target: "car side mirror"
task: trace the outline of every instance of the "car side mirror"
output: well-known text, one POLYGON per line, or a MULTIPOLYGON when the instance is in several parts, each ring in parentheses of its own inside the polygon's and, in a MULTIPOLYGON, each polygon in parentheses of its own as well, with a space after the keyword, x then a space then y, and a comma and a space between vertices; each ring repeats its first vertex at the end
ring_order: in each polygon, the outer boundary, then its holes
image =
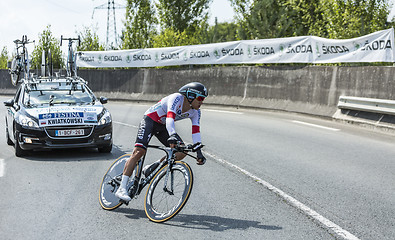
POLYGON ((7 63, 7 68, 10 69, 11 69, 12 63, 13 62, 9 61, 7 63))
POLYGON ((6 101, 4 101, 4 105, 7 107, 12 107, 14 104, 14 99, 10 99, 6 101))
POLYGON ((104 104, 108 103, 108 99, 105 97, 100 97, 99 100, 102 104, 104 104))

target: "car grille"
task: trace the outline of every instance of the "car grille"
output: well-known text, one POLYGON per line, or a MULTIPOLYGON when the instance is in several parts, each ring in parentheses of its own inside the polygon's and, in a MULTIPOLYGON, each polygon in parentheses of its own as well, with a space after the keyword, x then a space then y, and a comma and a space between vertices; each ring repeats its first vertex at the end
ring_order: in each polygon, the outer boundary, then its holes
POLYGON ((47 144, 54 146, 59 145, 70 145, 85 144, 90 143, 93 141, 87 138, 83 139, 84 138, 79 138, 77 139, 52 139, 47 141, 46 140, 47 144))
POLYGON ((49 138, 59 140, 63 140, 67 142, 69 140, 73 141, 76 139, 80 139, 87 138, 92 134, 94 126, 90 126, 82 125, 84 126, 78 125, 80 126, 71 126, 63 127, 59 126, 53 127, 49 127, 45 128, 45 131, 49 138), (59 130, 72 130, 75 129, 83 129, 84 131, 84 135, 74 136, 56 136, 56 131, 59 130))

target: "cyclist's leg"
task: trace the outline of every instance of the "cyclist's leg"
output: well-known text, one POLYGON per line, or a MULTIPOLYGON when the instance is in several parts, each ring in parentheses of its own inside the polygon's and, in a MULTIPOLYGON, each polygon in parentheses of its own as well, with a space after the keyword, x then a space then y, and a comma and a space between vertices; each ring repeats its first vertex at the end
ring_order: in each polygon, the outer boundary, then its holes
POLYGON ((146 147, 150 139, 153 126, 153 120, 145 116, 142 121, 141 120, 136 140, 135 147, 132 154, 126 163, 123 171, 121 183, 115 195, 119 198, 126 201, 130 201, 131 200, 127 192, 126 187, 130 177, 138 160, 142 158, 146 152, 146 147))
POLYGON ((140 123, 137 136, 136 138, 135 145, 133 152, 131 156, 125 165, 124 172, 123 170, 123 175, 129 176, 130 177, 138 160, 142 158, 146 152, 146 148, 151 138, 154 126, 154 121, 150 118, 146 116, 144 116, 140 123))
POLYGON ((140 159, 145 155, 146 151, 147 150, 143 148, 136 145, 132 153, 132 154, 126 163, 124 168, 123 175, 130 177, 139 159, 140 159))

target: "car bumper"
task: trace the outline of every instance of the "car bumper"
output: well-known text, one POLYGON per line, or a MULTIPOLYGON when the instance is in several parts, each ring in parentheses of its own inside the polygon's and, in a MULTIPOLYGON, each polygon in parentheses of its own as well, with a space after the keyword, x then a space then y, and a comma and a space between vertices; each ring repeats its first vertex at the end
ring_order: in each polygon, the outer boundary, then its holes
MULTIPOLYGON (((112 124, 104 124, 106 125, 90 126, 77 126, 72 128, 86 129, 84 131, 86 134, 84 136, 80 136, 58 137, 54 135, 55 128, 46 128, 34 129, 26 128, 22 126, 18 125, 17 130, 19 133, 19 137, 18 141, 20 146, 23 150, 46 149, 78 148, 83 148, 104 147, 108 146, 112 144, 112 124)), ((59 127, 59 129, 69 129, 66 127, 59 127)))

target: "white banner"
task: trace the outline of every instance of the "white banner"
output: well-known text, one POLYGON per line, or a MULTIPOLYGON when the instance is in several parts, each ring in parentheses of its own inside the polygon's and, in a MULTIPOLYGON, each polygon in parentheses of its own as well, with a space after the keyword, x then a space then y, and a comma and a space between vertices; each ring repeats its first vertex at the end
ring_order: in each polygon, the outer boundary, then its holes
POLYGON ((379 31, 359 38, 340 40, 327 39, 313 36, 307 36, 287 38, 252 40, 247 40, 210 44, 194 45, 174 47, 107 51, 87 51, 79 52, 77 59, 77 65, 80 67, 97 68, 136 67, 152 67, 178 65, 203 64, 248 64, 271 63, 329 63, 352 62, 395 62, 394 53, 394 31, 392 27, 391 29, 379 31))

